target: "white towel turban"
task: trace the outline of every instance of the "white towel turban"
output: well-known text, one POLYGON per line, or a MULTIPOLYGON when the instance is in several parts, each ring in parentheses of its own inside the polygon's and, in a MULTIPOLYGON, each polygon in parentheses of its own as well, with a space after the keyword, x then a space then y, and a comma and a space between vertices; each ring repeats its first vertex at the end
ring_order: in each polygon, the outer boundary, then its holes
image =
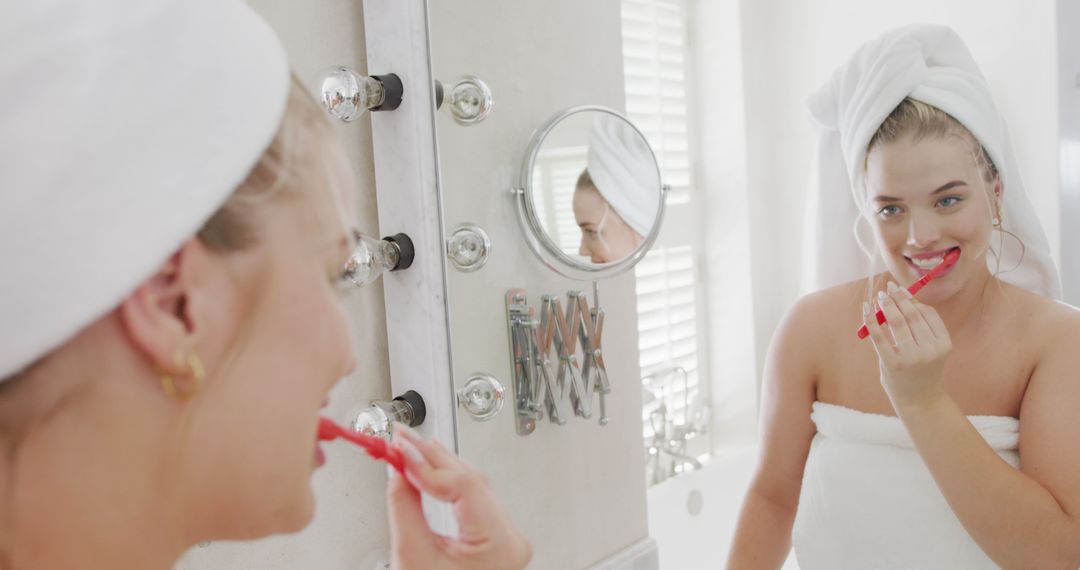
POLYGON ((285 110, 290 73, 282 46, 267 24, 240 0, 32 0, 9 5, 0 19, 0 379, 9 377, 58 346, 114 307, 202 226, 246 176, 274 136, 285 110))
POLYGON ((809 101, 810 112, 818 130, 817 185, 809 199, 806 247, 810 263, 804 267, 804 289, 815 290, 866 276, 882 269, 880 262, 874 268, 856 243, 852 229, 866 198, 863 177, 867 145, 884 120, 906 96, 943 110, 964 125, 987 151, 999 171, 1004 188, 1003 228, 1019 237, 1027 248, 1020 262, 1020 245, 1007 237, 1000 261, 1001 279, 1052 298, 1061 298, 1060 280, 1051 259, 1046 236, 1027 197, 1004 120, 997 111, 985 81, 965 44, 953 30, 943 26, 917 25, 897 29, 863 45, 809 101))
POLYGON ((661 197, 661 185, 654 155, 645 139, 629 124, 614 115, 602 114, 594 119, 590 133, 587 161, 587 169, 597 189, 609 204, 630 227, 642 237, 649 235, 655 223, 661 197))

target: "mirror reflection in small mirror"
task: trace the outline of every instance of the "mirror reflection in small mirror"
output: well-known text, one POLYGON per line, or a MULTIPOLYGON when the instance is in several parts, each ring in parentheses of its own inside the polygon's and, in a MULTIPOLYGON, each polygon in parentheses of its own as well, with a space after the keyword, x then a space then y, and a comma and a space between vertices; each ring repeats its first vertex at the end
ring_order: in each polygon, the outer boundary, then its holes
POLYGON ((565 254, 593 264, 613 263, 629 257, 643 245, 655 225, 662 193, 656 161, 644 137, 622 117, 602 111, 587 111, 568 116, 550 131, 538 153, 532 176, 534 206, 545 231, 565 254))

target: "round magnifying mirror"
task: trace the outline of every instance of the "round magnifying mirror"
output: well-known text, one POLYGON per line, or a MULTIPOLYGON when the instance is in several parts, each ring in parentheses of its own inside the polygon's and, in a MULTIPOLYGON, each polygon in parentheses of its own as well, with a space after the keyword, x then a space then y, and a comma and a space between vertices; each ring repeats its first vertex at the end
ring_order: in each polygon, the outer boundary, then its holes
POLYGON ((630 121, 614 110, 597 106, 583 106, 572 108, 553 116, 533 136, 523 164, 517 199, 518 216, 530 247, 544 263, 562 275, 575 279, 594 280, 617 275, 633 267, 646 253, 656 238, 663 218, 665 189, 655 155, 644 136, 630 121))

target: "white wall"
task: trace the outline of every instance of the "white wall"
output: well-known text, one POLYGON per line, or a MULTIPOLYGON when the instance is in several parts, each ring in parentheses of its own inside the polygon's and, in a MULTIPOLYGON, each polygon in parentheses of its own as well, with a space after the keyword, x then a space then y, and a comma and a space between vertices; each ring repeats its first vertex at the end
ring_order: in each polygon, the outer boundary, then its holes
POLYGON ((1065 301, 1080 306, 1080 258, 1076 248, 1080 246, 1080 227, 1075 222, 1080 219, 1080 3, 1075 0, 1057 0, 1059 76, 1060 149, 1060 175, 1062 195, 1060 209, 1061 231, 1061 268, 1065 301))
POLYGON ((690 34, 694 79, 692 104, 694 144, 697 150, 697 166, 694 173, 696 187, 701 192, 698 224, 702 246, 700 263, 705 269, 708 281, 703 289, 707 305, 709 393, 712 415, 710 440, 714 449, 756 441, 757 418, 756 362, 751 356, 765 346, 756 346, 753 306, 759 295, 750 279, 752 265, 749 216, 747 131, 750 120, 747 114, 742 34, 738 0, 702 0, 691 3, 690 34))
POLYGON ((802 211, 809 182, 815 146, 804 100, 862 43, 892 28, 913 23, 934 23, 952 26, 966 41, 987 78, 1000 109, 1009 123, 1021 169, 1032 203, 1046 229, 1055 260, 1059 254, 1058 104, 1057 31, 1054 0, 990 3, 977 0, 907 0, 903 2, 869 2, 862 0, 753 0, 741 2, 747 141, 747 156, 754 282, 754 306, 759 374, 768 342, 780 318, 796 299, 798 289, 802 211))

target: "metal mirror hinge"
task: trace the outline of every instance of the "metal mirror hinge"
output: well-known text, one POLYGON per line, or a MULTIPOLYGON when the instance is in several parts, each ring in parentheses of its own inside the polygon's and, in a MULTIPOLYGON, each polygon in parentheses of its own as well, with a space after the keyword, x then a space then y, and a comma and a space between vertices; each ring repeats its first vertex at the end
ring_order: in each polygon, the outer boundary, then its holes
POLYGON ((592 394, 598 395, 600 425, 607 425, 606 398, 611 389, 603 357, 601 342, 605 312, 597 308, 590 308, 584 291, 572 291, 567 294, 568 304, 564 312, 559 296, 547 295, 542 297, 540 317, 536 319, 536 308, 529 306, 524 289, 511 289, 507 294, 507 313, 513 365, 513 387, 517 430, 520 435, 527 435, 535 430, 536 422, 542 419, 545 411, 552 422, 561 425, 565 424, 572 408, 574 416, 592 418, 592 394), (577 349, 580 345, 582 350, 579 358, 577 349))

